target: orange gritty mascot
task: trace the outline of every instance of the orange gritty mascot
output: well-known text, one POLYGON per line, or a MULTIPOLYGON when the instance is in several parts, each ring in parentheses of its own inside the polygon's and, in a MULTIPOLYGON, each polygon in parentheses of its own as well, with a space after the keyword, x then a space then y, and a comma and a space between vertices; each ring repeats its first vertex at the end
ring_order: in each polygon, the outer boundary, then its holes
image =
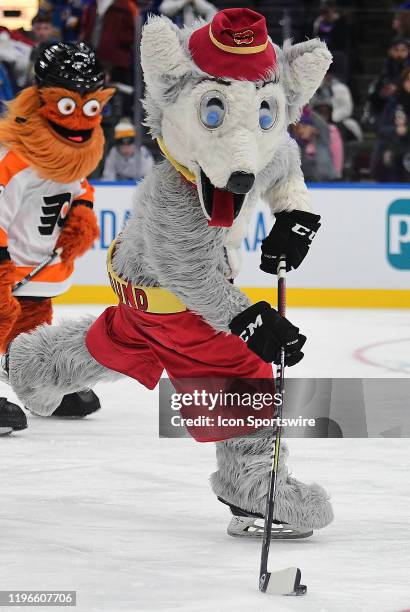
MULTIPOLYGON (((99 232, 96 217, 93 211, 93 189, 85 178, 95 169, 103 154, 104 138, 101 126, 101 111, 113 93, 114 89, 104 89, 104 74, 92 50, 83 43, 70 44, 58 43, 46 48, 40 55, 35 66, 35 85, 24 90, 9 104, 7 112, 0 121, 0 353, 5 352, 7 346, 18 334, 32 330, 42 323, 50 324, 52 319, 52 298, 66 291, 69 287, 75 259, 90 249, 99 232), (28 282, 16 289, 16 285, 57 249, 60 254, 28 282)), ((65 395, 55 415, 69 417, 83 417, 100 408, 98 397, 91 390, 65 395)), ((0 434, 27 427, 26 414, 17 406, 0 397, 0 434)))

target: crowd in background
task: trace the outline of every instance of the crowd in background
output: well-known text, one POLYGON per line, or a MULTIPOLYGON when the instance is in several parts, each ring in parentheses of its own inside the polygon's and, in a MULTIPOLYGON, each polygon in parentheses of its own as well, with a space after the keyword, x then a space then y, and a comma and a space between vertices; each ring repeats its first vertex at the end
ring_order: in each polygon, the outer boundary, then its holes
MULTIPOLYGON (((391 20, 390 41, 385 41, 386 53, 383 65, 379 65, 378 74, 364 95, 357 92, 354 76, 362 70, 358 45, 361 24, 356 23, 350 2, 337 4, 335 0, 307 1, 290 0, 281 25, 284 37, 290 34, 296 41, 316 36, 325 41, 333 54, 334 61, 319 90, 303 112, 300 122, 289 130, 301 149, 303 171, 307 181, 328 181, 365 179, 386 182, 410 181, 410 2, 405 2, 385 17, 391 20), (358 161, 362 154, 364 140, 371 142, 371 149, 366 160, 367 174, 358 172, 358 161), (293 9, 303 16, 292 29, 291 17, 293 9)), ((45 46, 58 40, 68 42, 82 40, 93 46, 106 72, 107 83, 115 85, 117 93, 105 111, 103 122, 107 143, 106 155, 93 177, 105 180, 133 180, 145 176, 159 153, 142 131, 143 127, 135 124, 136 77, 135 70, 135 42, 138 38, 137 23, 143 23, 149 13, 165 14, 179 26, 192 24, 198 16, 210 21, 217 10, 239 4, 215 0, 215 5, 207 0, 40 0, 38 14, 33 18, 31 30, 10 30, 0 21, 0 114, 6 102, 33 81, 33 66, 38 54, 45 46)), ((266 2, 260 0, 244 4, 263 13, 266 2)))

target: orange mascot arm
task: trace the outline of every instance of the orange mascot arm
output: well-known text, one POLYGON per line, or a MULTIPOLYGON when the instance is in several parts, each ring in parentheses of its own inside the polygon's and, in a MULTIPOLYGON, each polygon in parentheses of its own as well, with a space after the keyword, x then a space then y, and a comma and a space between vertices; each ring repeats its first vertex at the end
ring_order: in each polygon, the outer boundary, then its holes
POLYGON ((64 248, 61 257, 63 262, 70 261, 81 256, 92 247, 93 243, 99 236, 99 230, 96 215, 92 209, 93 203, 93 190, 86 180, 82 185, 86 192, 74 201, 66 220, 56 245, 56 248, 60 247, 64 248))
POLYGON ((0 260, 0 354, 6 350, 5 342, 21 312, 21 308, 19 302, 12 294, 12 288, 15 282, 15 266, 8 257, 0 260))

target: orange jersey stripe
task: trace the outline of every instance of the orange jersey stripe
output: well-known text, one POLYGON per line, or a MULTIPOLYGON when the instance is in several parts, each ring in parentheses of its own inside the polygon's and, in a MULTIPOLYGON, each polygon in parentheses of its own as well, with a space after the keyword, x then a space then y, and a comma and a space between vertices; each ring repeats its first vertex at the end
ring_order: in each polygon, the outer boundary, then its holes
POLYGON ((0 247, 7 247, 8 243, 8 238, 7 233, 4 229, 0 227, 0 247))
POLYGON ((28 167, 28 164, 20 158, 13 152, 9 151, 0 162, 0 186, 5 187, 16 174, 28 167))
MULTIPOLYGON (((67 279, 72 273, 74 269, 74 262, 62 263, 63 262, 47 266, 36 275, 30 282, 60 282, 67 279)), ((16 273, 15 278, 16 282, 20 281, 32 271, 34 267, 17 266, 16 269, 16 273)))

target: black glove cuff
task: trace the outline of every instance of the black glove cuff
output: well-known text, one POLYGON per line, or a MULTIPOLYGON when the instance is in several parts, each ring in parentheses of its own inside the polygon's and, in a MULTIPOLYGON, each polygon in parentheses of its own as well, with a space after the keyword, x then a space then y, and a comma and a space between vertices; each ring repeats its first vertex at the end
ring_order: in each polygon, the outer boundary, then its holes
POLYGON ((0 247, 0 262, 5 261, 10 261, 10 255, 8 250, 7 247, 0 247))
POLYGON ((280 223, 283 222, 289 223, 289 221, 299 223, 315 231, 319 230, 321 216, 307 211, 298 210, 294 210, 290 212, 285 212, 275 213, 276 220, 280 223))

